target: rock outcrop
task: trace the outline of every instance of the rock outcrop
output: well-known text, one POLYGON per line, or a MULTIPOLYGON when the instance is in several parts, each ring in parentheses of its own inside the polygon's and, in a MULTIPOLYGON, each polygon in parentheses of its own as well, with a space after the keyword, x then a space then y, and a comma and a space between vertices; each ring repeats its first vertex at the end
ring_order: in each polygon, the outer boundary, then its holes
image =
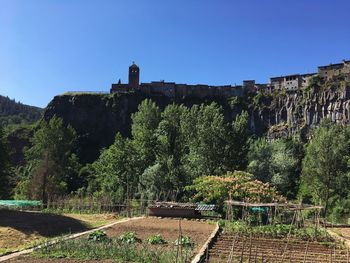
POLYGON ((172 103, 183 104, 189 107, 196 104, 216 102, 223 107, 225 118, 229 122, 243 110, 247 110, 249 114, 249 126, 252 133, 259 135, 267 133, 270 139, 296 134, 302 134, 306 138, 309 130, 319 124, 322 118, 330 118, 333 122, 346 124, 350 122, 350 84, 343 82, 337 82, 313 86, 303 90, 287 92, 276 91, 270 95, 261 93, 244 97, 233 97, 228 99, 212 98, 205 98, 201 99, 188 97, 175 100, 165 96, 152 96, 137 92, 117 94, 69 94, 57 96, 49 103, 44 114, 44 119, 48 120, 55 115, 63 118, 64 122, 71 125, 77 131, 79 150, 78 155, 84 163, 94 161, 98 156, 102 148, 107 147, 113 143, 115 135, 118 131, 125 136, 131 136, 131 117, 137 110, 139 105, 144 99, 149 98, 156 102, 161 109, 172 103))

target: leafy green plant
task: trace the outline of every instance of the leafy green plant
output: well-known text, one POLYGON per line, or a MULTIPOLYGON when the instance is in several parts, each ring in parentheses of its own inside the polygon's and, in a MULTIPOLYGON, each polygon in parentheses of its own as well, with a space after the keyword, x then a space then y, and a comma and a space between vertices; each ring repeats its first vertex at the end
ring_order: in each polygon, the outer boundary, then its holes
POLYGON ((147 241, 148 243, 153 245, 158 244, 165 244, 167 243, 164 239, 160 234, 156 234, 158 235, 153 235, 148 238, 147 241))
POLYGON ((120 236, 119 236, 118 240, 123 243, 128 244, 132 244, 137 243, 142 241, 136 236, 135 232, 125 232, 125 233, 120 236))
POLYGON ((97 230, 89 234, 88 239, 90 241, 99 242, 108 241, 110 240, 105 232, 101 230, 97 230))
POLYGON ((194 245, 192 241, 191 237, 187 236, 182 236, 180 239, 176 239, 175 241, 175 245, 178 246, 180 245, 184 247, 192 247, 194 245))
POLYGON ((51 246, 44 247, 41 249, 35 251, 31 256, 35 258, 50 259, 63 259, 63 258, 80 260, 84 262, 90 260, 96 261, 103 260, 110 260, 114 262, 127 262, 152 263, 156 262, 167 263, 172 263, 176 261, 180 263, 188 262, 188 260, 191 256, 193 252, 192 247, 184 247, 182 255, 178 258, 177 250, 172 247, 158 247, 145 244, 133 245, 122 243, 117 239, 112 238, 110 242, 91 242, 86 239, 82 239, 66 240, 51 246))
POLYGON ((285 224, 266 225, 260 226, 250 226, 245 222, 239 221, 227 223, 224 227, 224 231, 237 233, 241 235, 251 235, 259 237, 285 238, 290 234, 292 237, 303 240, 313 240, 321 242, 332 242, 333 238, 327 233, 327 231, 321 228, 308 227, 298 228, 298 227, 285 224))

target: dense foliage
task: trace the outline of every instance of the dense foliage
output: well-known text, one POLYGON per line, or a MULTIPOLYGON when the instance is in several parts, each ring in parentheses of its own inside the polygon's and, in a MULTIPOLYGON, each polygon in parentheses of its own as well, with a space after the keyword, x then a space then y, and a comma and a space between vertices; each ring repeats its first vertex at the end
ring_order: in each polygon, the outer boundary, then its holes
POLYGON ((29 128, 18 130, 17 134, 25 135, 23 142, 32 137, 25 152, 25 160, 20 167, 11 167, 9 159, 14 153, 14 149, 9 149, 4 130, 0 129, 0 198, 35 199, 45 201, 62 195, 91 196, 95 198, 106 198, 115 203, 123 203, 127 199, 137 198, 142 199, 187 201, 192 200, 216 203, 219 207, 223 208, 223 201, 231 197, 242 200, 272 200, 280 194, 289 199, 325 206, 325 214, 329 219, 345 222, 350 215, 350 171, 349 167, 350 147, 350 127, 336 124, 324 119, 319 127, 311 131, 309 143, 302 144, 298 138, 276 139, 272 141, 251 136, 248 130, 248 114, 244 110, 230 122, 225 118, 222 107, 215 103, 195 105, 190 108, 172 103, 162 110, 152 100, 144 100, 132 117, 132 126, 130 139, 117 133, 113 144, 102 150, 97 160, 82 167, 76 154, 80 147, 76 143, 77 135, 73 128, 65 124, 62 119, 54 117, 47 121, 43 120, 29 128), (259 195, 254 196, 252 190, 259 190, 259 195))
POLYGON ((325 207, 324 212, 326 216, 330 214, 336 219, 349 215, 349 206, 350 196, 348 191, 350 184, 350 172, 349 168, 350 154, 350 131, 349 127, 333 124, 330 120, 326 119, 321 122, 320 127, 315 130, 309 143, 306 149, 306 153, 303 162, 302 180, 300 190, 300 196, 305 199, 311 199, 314 203, 323 205, 325 207))
POLYGON ((0 199, 8 197, 10 194, 10 189, 9 191, 10 183, 10 168, 8 152, 8 148, 4 138, 4 132, 2 127, 0 123, 0 199))
POLYGON ((270 186, 269 183, 264 183, 253 178, 253 175, 245 172, 237 171, 232 173, 230 172, 223 176, 202 176, 195 179, 193 185, 187 187, 187 190, 194 192, 193 201, 203 201, 209 203, 216 203, 222 211, 225 202, 223 201, 231 199, 239 201, 258 202, 262 202, 283 201, 283 197, 278 194, 275 188, 270 186))
POLYGON ((247 127, 247 116, 245 112, 237 116, 233 123, 225 123, 221 107, 214 103, 207 105, 194 106, 190 109, 182 105, 173 104, 166 107, 162 113, 151 100, 145 100, 139 107, 139 111, 133 115, 132 139, 124 138, 119 134, 116 135, 115 142, 107 149, 103 150, 98 160, 91 165, 92 170, 87 191, 96 195, 112 195, 116 201, 121 201, 131 197, 140 197, 152 199, 175 200, 180 200, 188 198, 184 188, 192 183, 193 179, 206 174, 219 175, 234 169, 242 168, 246 165, 249 139, 247 127))
POLYGON ((81 181, 78 173, 80 165, 76 156, 73 151, 76 134, 74 130, 69 126, 65 128, 62 119, 54 117, 48 122, 43 122, 38 130, 34 134, 32 141, 32 147, 26 151, 27 164, 21 175, 21 179, 17 185, 16 190, 16 198, 28 198, 41 200, 45 203, 56 196, 71 192, 80 187, 81 181))
POLYGON ((26 124, 35 122, 41 118, 42 113, 42 109, 36 107, 25 105, 16 101, 0 95, 0 125, 26 124))

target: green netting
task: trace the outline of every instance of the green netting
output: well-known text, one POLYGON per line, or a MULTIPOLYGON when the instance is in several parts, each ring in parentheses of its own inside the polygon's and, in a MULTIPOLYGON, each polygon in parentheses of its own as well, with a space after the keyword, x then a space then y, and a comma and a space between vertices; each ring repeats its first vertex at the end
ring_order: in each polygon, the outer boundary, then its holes
POLYGON ((257 212, 266 213, 268 212, 268 207, 252 207, 249 209, 253 212, 257 212))
POLYGON ((41 201, 37 201, 21 200, 0 200, 0 206, 13 207, 34 207, 41 206, 42 202, 41 201))

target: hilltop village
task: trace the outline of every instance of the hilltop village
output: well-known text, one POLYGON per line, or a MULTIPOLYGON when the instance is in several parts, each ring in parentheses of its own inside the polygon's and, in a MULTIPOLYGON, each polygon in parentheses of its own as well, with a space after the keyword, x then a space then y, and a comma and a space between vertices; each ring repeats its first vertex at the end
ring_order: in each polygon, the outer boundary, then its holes
POLYGON ((312 78, 318 75, 322 79, 325 81, 337 76, 343 75, 346 80, 350 80, 350 60, 343 60, 341 63, 319 66, 317 73, 299 74, 288 75, 270 78, 270 82, 266 84, 259 84, 254 81, 256 80, 244 80, 242 85, 234 85, 212 86, 201 84, 194 85, 182 84, 178 84, 174 82, 157 81, 153 81, 149 83, 140 83, 140 69, 134 62, 129 68, 128 84, 124 84, 119 80, 117 84, 112 84, 110 91, 112 93, 122 93, 134 91, 139 91, 145 94, 152 95, 161 95, 173 98, 180 98, 188 96, 200 98, 211 97, 221 97, 225 98, 235 96, 241 97, 248 92, 271 92, 274 90, 279 90, 294 91, 308 86, 312 78))

